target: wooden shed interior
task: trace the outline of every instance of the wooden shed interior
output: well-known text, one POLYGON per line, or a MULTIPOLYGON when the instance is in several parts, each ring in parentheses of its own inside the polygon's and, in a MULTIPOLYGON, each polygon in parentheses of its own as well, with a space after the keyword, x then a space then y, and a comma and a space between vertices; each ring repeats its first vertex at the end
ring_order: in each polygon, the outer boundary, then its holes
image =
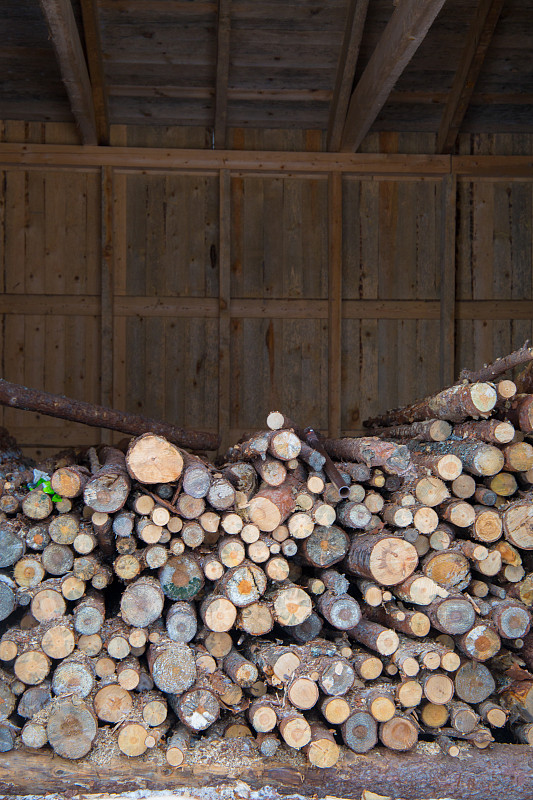
MULTIPOLYGON (((3 377, 19 383, 219 433, 226 445, 245 431, 262 427, 267 412, 275 408, 334 435, 359 431, 368 415, 410 401, 454 381, 461 367, 479 366, 530 340, 533 315, 532 228, 533 204, 533 7, 527 0, 126 0, 2 0, 0 11, 0 170, 1 353, 3 377)), ((96 430, 12 409, 0 409, 0 420, 31 454, 95 442, 96 430)))

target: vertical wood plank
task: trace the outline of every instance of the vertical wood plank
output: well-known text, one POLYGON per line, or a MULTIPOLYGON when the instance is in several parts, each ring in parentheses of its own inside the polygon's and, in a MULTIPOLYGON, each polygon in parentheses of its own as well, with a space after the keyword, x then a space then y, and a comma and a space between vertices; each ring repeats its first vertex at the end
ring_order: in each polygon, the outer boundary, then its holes
MULTIPOLYGON (((101 403, 105 406, 112 406, 113 400, 113 248, 113 167, 103 167, 101 171, 101 355, 100 359, 101 377, 101 403)), ((101 442, 108 443, 112 442, 112 436, 110 431, 101 428, 101 442)))
POLYGON ((455 270, 456 214, 457 181, 455 176, 449 175, 443 179, 442 186, 441 213, 441 269, 440 292, 440 382, 443 387, 453 383, 455 375, 455 303, 456 281, 455 270))
POLYGON ((219 214, 219 365, 218 374, 218 429, 221 440, 221 453, 229 446, 230 411, 230 323, 231 277, 230 273, 231 257, 231 179, 229 170, 221 170, 220 175, 219 214))
MULTIPOLYGON (((114 176, 113 185, 113 295, 126 295, 127 251, 127 176, 116 172, 114 176)), ((118 409, 126 409, 126 317, 113 314, 113 406, 118 409)), ((126 145, 126 132, 122 126, 116 126, 114 133, 116 145, 126 145)), ((114 434, 114 441, 120 440, 120 434, 114 434)))
POLYGON ((328 428, 330 437, 339 437, 341 428, 341 360, 342 338, 342 226, 343 219, 342 206, 342 173, 336 172, 329 175, 329 203, 328 210, 329 250, 328 336, 328 428))

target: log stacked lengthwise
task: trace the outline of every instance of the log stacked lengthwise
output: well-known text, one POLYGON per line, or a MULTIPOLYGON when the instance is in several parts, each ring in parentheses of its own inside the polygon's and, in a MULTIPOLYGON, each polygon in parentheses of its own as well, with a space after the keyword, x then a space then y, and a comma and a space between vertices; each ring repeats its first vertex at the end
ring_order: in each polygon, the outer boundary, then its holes
POLYGON ((410 750, 421 736, 435 738, 446 755, 458 755, 460 739, 483 749, 495 739, 533 743, 533 636, 530 632, 533 597, 533 394, 500 377, 496 365, 492 381, 467 380, 421 402, 368 421, 369 435, 353 439, 324 439, 316 450, 304 432, 276 411, 268 415, 268 429, 241 441, 215 466, 150 432, 130 441, 125 450, 106 446, 61 454, 40 467, 51 479, 29 490, 39 476, 6 434, 0 444, 0 614, 5 630, 0 640, 0 751, 10 750, 19 738, 30 748, 50 745, 57 754, 74 759, 85 756, 108 727, 122 753, 136 757, 151 748, 164 748, 170 766, 185 764, 195 736, 211 729, 229 735, 253 735, 262 754, 273 755, 282 742, 305 753, 313 766, 330 767, 337 762, 342 744, 361 754, 380 744, 395 750, 410 750))

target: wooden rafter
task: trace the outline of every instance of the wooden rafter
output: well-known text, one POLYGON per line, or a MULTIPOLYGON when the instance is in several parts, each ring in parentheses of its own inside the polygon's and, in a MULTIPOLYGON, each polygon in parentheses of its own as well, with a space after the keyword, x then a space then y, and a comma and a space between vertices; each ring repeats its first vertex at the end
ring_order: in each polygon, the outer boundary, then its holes
POLYGON ((424 39, 431 25, 444 4, 445 0, 402 0, 395 9, 351 97, 343 133, 341 148, 344 152, 353 151, 357 149, 376 118, 401 74, 424 39))
POLYGON ((75 120, 79 127, 83 144, 88 145, 97 144, 96 120, 93 102, 91 85, 84 54, 70 0, 40 0, 40 5, 47 23, 60 68, 61 75, 67 91, 75 120))
POLYGON ((467 110, 472 95, 505 0, 480 0, 468 33, 465 47, 446 103, 437 138, 437 152, 448 153, 452 151, 463 119, 467 110))
POLYGON ((341 143, 341 138, 353 84, 362 36, 368 8, 369 0, 350 0, 343 41, 338 64, 334 91, 330 109, 327 137, 327 149, 334 152, 339 150, 341 143))
POLYGON ((99 144, 109 144, 108 106, 103 63, 97 4, 97 0, 81 0, 81 4, 87 60, 91 82, 98 140, 99 144))
POLYGON ((217 149, 224 148, 226 143, 227 111, 230 50, 230 32, 231 28, 230 5, 231 0, 218 0, 217 58, 216 73, 215 108, 214 137, 214 144, 217 149))

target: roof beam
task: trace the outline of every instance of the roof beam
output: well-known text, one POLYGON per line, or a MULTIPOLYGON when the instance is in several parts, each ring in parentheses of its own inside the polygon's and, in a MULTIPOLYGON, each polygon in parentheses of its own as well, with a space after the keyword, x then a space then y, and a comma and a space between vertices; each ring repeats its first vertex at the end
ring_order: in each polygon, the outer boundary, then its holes
POLYGON ((98 143, 104 145, 109 143, 109 128, 107 94, 104 71, 98 14, 97 0, 81 0, 81 5, 86 51, 91 84, 98 143))
POLYGON ((343 40, 337 70, 334 92, 330 108, 327 137, 327 150, 334 152, 339 150, 341 143, 342 133, 352 89, 362 36, 368 8, 369 0, 350 0, 343 40))
POLYGON ((227 114, 229 73, 230 51, 230 32, 231 28, 230 5, 231 0, 218 0, 217 56, 216 73, 215 102, 214 141, 214 146, 218 149, 225 148, 226 144, 227 114))
POLYGON ((469 29, 465 47, 446 103, 437 137, 437 153, 450 153, 453 148, 472 95, 505 0, 479 0, 475 15, 469 29))
POLYGON ((423 40, 437 15, 446 0, 401 0, 396 7, 351 97, 342 138, 341 148, 343 152, 356 151, 381 110, 398 79, 423 40))
POLYGON ((70 0, 39 0, 41 7, 49 29, 53 45, 59 65, 62 78, 68 94, 73 115, 80 130, 82 143, 86 145, 96 145, 98 139, 96 129, 96 124, 91 85, 81 42, 70 0))

